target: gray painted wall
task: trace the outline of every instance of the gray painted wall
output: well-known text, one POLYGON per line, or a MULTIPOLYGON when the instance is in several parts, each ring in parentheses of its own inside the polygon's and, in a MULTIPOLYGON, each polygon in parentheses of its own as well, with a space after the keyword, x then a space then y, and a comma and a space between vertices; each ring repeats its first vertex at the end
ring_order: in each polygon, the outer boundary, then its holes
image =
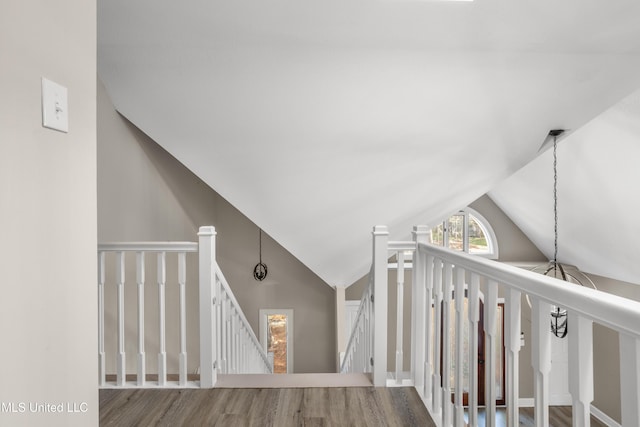
POLYGON ((96 105, 96 2, 91 0, 7 0, 2 2, 0 17, 0 152, 0 269, 2 275, 2 295, 0 299, 0 334, 2 338, 0 357, 0 401, 4 405, 13 404, 17 414, 0 410, 0 426, 89 426, 98 424, 98 397, 96 377, 97 315, 95 286, 96 270, 96 105), (69 109, 69 133, 62 133, 41 127, 41 76, 68 87, 69 109), (63 412, 31 411, 30 405, 63 405, 63 412), (67 403, 76 404, 87 412, 67 412, 67 403))
MULTIPOLYGON (((98 241, 121 241, 162 240, 196 241, 198 226, 211 225, 216 226, 218 261, 257 337, 260 308, 292 308, 294 312, 294 372, 335 372, 335 291, 266 234, 263 234, 263 261, 268 265, 269 275, 263 283, 253 280, 252 271, 258 260, 258 227, 133 125, 116 112, 103 86, 98 84, 98 241)), ((156 371, 157 295, 155 280, 154 260, 150 258, 146 289, 146 313, 148 343, 146 349, 149 373, 156 371)), ((175 354, 178 348, 177 287, 174 270, 169 268, 167 290, 167 349, 175 354)), ((135 274, 132 268, 127 273, 131 281, 127 282, 126 305, 128 310, 127 333, 128 371, 135 372, 136 335, 135 308, 135 274)), ((189 339, 189 372, 198 366, 197 280, 187 285, 189 339)), ((112 285, 107 296, 107 326, 115 327, 115 292, 112 285)), ((177 358, 169 356, 169 372, 177 372, 177 358)), ((115 353, 115 337, 108 338, 109 356, 115 353)), ((112 373, 115 369, 114 362, 110 361, 107 368, 112 373)), ((195 269, 195 258, 190 263, 195 269)))

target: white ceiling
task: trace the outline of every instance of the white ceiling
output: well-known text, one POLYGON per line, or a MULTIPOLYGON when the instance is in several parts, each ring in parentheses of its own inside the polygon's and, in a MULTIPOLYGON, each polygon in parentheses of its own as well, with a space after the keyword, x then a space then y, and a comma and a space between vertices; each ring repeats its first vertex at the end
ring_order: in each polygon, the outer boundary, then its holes
MULTIPOLYGON (((117 109, 216 190, 331 285, 348 285, 367 271, 370 260, 370 231, 376 223, 390 226, 392 239, 408 239, 412 224, 432 224, 490 190, 537 156, 540 145, 551 128, 577 129, 640 86, 640 3, 630 0, 608 2, 577 0, 478 0, 470 2, 343 0, 339 1, 247 0, 238 1, 98 0, 98 71, 117 109)), ((502 205, 510 189, 491 194, 502 205)))

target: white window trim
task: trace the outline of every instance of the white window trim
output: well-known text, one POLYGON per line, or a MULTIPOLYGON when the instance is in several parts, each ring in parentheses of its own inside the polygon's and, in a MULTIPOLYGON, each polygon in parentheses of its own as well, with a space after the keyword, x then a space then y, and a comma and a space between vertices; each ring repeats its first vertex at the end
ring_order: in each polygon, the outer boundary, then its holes
POLYGON ((469 237, 468 233, 469 215, 473 216, 477 219, 486 235, 488 241, 489 249, 489 253, 473 253, 472 255, 483 257, 490 259, 498 259, 499 255, 498 242, 494 231, 489 221, 477 211, 469 207, 466 207, 455 212, 448 216, 440 223, 433 228, 443 225, 443 247, 448 247, 448 240, 449 238, 447 224, 450 217, 456 215, 464 215, 464 222, 463 226, 465 231, 463 234, 463 244, 464 252, 469 253, 469 237))
POLYGON ((267 329, 268 325, 267 318, 268 315, 283 314, 287 316, 287 373, 293 373, 294 366, 293 362, 294 358, 293 348, 294 326, 294 316, 293 309, 259 309, 260 325, 260 342, 266 353, 267 351, 267 329))

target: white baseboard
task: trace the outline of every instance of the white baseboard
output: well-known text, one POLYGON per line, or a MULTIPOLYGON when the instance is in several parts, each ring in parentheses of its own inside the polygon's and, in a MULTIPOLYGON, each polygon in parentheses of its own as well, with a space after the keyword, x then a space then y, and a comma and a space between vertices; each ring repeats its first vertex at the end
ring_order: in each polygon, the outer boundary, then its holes
POLYGON ((567 393, 568 394, 550 396, 550 402, 549 404, 553 406, 572 406, 573 402, 573 400, 571 394, 567 393))
MULTIPOLYGON (((570 394, 565 395, 556 395, 550 398, 549 405, 554 406, 572 406, 572 399, 570 394)), ((520 398, 518 401, 519 407, 534 407, 534 398, 520 398)))
MULTIPOLYGON (((591 414, 600 421, 610 427, 621 427, 621 425, 596 407, 591 404, 591 414)), ((534 407, 534 398, 520 398, 518 402, 519 407, 534 407)), ((572 401, 570 399, 570 394, 569 397, 568 403, 564 403, 567 399, 564 397, 553 399, 557 401, 550 404, 555 405, 569 406, 572 405, 572 401)))
POLYGON ((518 402, 518 406, 521 407, 534 407, 534 399, 532 398, 519 398, 518 402))

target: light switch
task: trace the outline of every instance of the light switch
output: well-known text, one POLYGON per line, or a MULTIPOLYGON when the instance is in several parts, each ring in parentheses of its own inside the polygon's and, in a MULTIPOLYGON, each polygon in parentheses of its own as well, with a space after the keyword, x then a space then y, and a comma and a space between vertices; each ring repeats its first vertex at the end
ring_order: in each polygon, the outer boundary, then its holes
POLYGON ((43 77, 42 80, 42 126, 64 132, 68 132, 68 107, 67 88, 49 80, 43 77))

